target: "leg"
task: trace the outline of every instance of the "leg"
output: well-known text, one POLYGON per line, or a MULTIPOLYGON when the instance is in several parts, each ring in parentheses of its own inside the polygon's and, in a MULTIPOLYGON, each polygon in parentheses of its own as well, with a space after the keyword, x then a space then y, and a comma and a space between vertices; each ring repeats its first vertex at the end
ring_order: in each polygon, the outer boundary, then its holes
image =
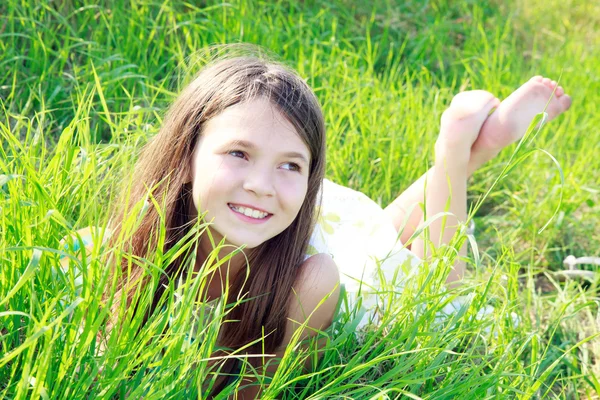
MULTIPOLYGON (((535 115, 543 111, 544 107, 548 104, 547 112, 550 120, 567 110, 571 104, 571 99, 555 81, 537 76, 527 82, 505 99, 485 122, 472 148, 468 168, 469 175, 498 154, 503 148, 520 139, 525 133, 531 121, 535 115), (554 97, 547 103, 555 88, 554 97)), ((401 241, 406 242, 415 231, 423 216, 422 210, 419 204, 423 202, 425 179, 431 180, 433 168, 417 180, 405 191, 398 196, 385 210, 398 231, 402 230, 401 241)))
MULTIPOLYGON (((468 166, 471 154, 471 147, 476 140, 484 122, 488 117, 491 110, 499 105, 500 101, 487 91, 471 91, 461 93, 455 96, 450 106, 442 115, 440 133, 435 146, 435 160, 430 179, 427 183, 426 192, 426 206, 427 218, 436 217, 429 220, 429 242, 422 235, 414 240, 411 251, 422 258, 427 258, 434 250, 450 243, 460 225, 467 221, 467 204, 466 200, 468 172, 468 166)), ((465 267, 465 263, 461 258, 457 258, 447 278, 448 283, 462 279, 465 267)), ((463 245, 459 250, 459 256, 466 256, 466 249, 463 245)))

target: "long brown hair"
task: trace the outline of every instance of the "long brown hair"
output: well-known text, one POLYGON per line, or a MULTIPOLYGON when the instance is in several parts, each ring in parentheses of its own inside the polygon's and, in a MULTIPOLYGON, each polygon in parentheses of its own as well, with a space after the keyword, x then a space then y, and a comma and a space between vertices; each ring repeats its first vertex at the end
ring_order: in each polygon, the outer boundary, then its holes
MULTIPOLYGON (((264 341, 248 348, 249 352, 272 352, 283 341, 289 300, 300 266, 304 259, 312 229, 325 167, 325 126, 319 102, 310 87, 293 71, 281 64, 253 56, 242 56, 214 61, 205 67, 180 94, 168 111, 158 134, 145 146, 135 167, 126 208, 115 215, 113 238, 117 238, 123 222, 133 210, 134 205, 147 196, 148 188, 153 188, 152 194, 159 204, 164 204, 164 218, 167 235, 163 251, 165 252, 185 236, 195 222, 188 212, 191 202, 191 190, 188 178, 194 150, 206 122, 231 106, 263 96, 291 122, 311 153, 307 193, 299 212, 292 224, 281 233, 252 250, 249 255, 249 267, 251 279, 247 279, 245 268, 234 278, 230 293, 246 294, 244 301, 231 310, 228 319, 237 322, 224 324, 221 329, 219 344, 235 350, 266 335, 264 341)), ((135 256, 143 257, 157 247, 156 234, 161 222, 159 211, 150 206, 128 244, 127 252, 135 256)), ((127 275, 129 280, 143 277, 143 269, 124 258, 121 263, 122 276, 127 275)), ((130 301, 135 289, 120 283, 112 311, 122 301, 130 301)), ((167 281, 181 273, 184 256, 180 256, 165 269, 167 281)))

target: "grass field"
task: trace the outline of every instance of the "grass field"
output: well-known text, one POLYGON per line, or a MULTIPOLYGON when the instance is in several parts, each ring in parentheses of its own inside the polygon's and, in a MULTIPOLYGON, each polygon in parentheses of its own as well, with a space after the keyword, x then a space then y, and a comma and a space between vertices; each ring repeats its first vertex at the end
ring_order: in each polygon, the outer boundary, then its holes
MULTIPOLYGON (((439 294, 444 273, 424 266, 422 277, 398 296, 379 323, 356 335, 357 313, 342 313, 332 329, 317 372, 303 375, 296 366, 312 354, 292 347, 262 398, 309 399, 600 398, 600 325, 597 266, 581 266, 597 273, 592 281, 558 279, 565 256, 600 256, 600 34, 600 3, 574 0, 490 0, 374 1, 372 5, 350 0, 287 2, 234 0, 226 2, 113 1, 103 5, 55 1, 4 0, 0 10, 0 399, 203 398, 215 368, 209 361, 223 311, 213 317, 191 343, 184 338, 194 327, 194 312, 209 312, 209 307, 179 300, 198 292, 200 279, 168 291, 162 303, 171 313, 156 313, 141 327, 141 317, 126 309, 106 351, 99 352, 94 339, 107 318, 100 303, 103 286, 102 250, 97 246, 82 264, 71 250, 72 269, 65 274, 58 270, 62 238, 85 226, 107 226, 110 208, 142 145, 159 129, 165 109, 202 60, 202 49, 213 44, 245 42, 259 44, 304 76, 322 103, 328 129, 327 178, 361 191, 384 206, 428 168, 442 112, 457 91, 483 88, 503 98, 534 74, 557 78, 573 98, 572 110, 547 125, 514 158, 540 147, 519 163, 492 187, 511 157, 514 145, 472 176, 469 195, 472 205, 493 187, 475 214, 477 247, 466 284, 445 298, 439 294), (472 293, 472 303, 455 317, 439 322, 435 314, 456 296, 472 293), (486 318, 474 318, 485 304, 495 308, 486 318), (77 271, 81 271, 82 291, 75 290, 77 271)), ((155 278, 172 254, 157 254, 148 273, 155 278)))

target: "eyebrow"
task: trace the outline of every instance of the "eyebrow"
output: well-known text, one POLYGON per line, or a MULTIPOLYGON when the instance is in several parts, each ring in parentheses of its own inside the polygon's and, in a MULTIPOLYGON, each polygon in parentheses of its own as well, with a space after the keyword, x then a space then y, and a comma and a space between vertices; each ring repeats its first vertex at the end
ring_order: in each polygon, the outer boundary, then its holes
MULTIPOLYGON (((228 147, 240 147, 251 150, 254 150, 258 147, 254 143, 244 140, 234 140, 230 142, 228 147)), ((296 158, 301 160, 309 164, 307 157, 303 153, 292 151, 283 153, 283 156, 291 158, 296 158)))

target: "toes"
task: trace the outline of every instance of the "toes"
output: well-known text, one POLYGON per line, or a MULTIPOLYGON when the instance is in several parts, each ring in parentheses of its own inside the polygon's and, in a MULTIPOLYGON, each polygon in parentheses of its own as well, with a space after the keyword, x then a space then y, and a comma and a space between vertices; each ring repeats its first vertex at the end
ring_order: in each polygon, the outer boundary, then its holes
POLYGON ((557 116, 565 112, 570 108, 572 101, 571 97, 567 94, 557 97, 551 102, 546 111, 548 113, 550 121, 557 116))
POLYGON ((443 112, 442 119, 446 122, 464 120, 470 118, 475 118, 475 120, 482 118, 481 123, 490 114, 492 110, 500 105, 500 100, 490 93, 482 90, 475 90, 473 91, 462 92, 454 96, 449 108, 443 112))
POLYGON ((482 90, 474 90, 470 91, 462 92, 454 96, 451 102, 452 107, 467 109, 474 109, 481 108, 481 106, 487 104, 495 99, 495 96, 489 92, 482 90))
POLYGON ((552 79, 551 84, 552 88, 555 88, 557 86, 557 82, 553 80, 552 79))
POLYGON ((564 95, 564 90, 562 86, 558 86, 555 93, 556 97, 560 97, 564 95))
POLYGON ((568 95, 563 95, 557 99, 561 105, 562 109, 563 112, 568 110, 570 107, 572 103, 572 100, 570 96, 568 95))
POLYGON ((547 86, 550 86, 551 82, 552 81, 548 78, 543 78, 542 83, 547 86))
POLYGON ((531 80, 534 81, 538 82, 542 82, 543 78, 541 75, 539 75, 532 77, 531 80))

